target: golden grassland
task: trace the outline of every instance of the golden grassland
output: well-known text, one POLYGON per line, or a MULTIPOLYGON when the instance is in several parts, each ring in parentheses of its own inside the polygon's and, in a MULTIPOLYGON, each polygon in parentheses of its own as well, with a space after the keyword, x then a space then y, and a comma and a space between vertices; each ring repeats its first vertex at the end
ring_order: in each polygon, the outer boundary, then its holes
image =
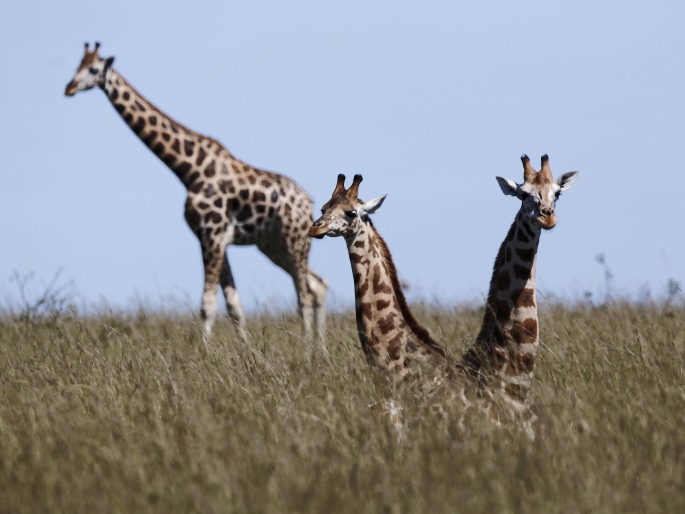
MULTIPOLYGON (((542 347, 533 390, 534 410, 539 419, 535 442, 515 426, 496 427, 477 414, 462 416, 460 403, 447 401, 439 414, 425 398, 407 393, 401 398, 407 435, 400 441, 380 403, 391 394, 362 357, 352 313, 331 313, 328 325, 329 357, 300 341, 297 317, 253 316, 247 325, 253 339, 247 344, 237 340, 229 322, 219 323, 208 351, 200 350, 200 327, 194 317, 146 312, 84 316, 62 314, 50 317, 4 315, 0 317, 0 513, 49 512, 258 512, 424 512, 593 512, 685 512, 685 306, 619 303, 602 307, 550 305, 540 314, 542 347)), ((454 355, 459 355, 478 331, 481 309, 424 304, 414 313, 454 355)))

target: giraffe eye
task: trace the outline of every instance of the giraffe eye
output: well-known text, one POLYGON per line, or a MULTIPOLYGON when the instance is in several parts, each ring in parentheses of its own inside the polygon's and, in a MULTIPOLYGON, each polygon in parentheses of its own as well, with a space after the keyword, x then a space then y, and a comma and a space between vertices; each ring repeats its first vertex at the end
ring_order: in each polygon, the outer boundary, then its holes
POLYGON ((350 218, 354 218, 357 216, 357 212, 354 210, 348 210, 350 211, 345 211, 345 215, 350 218))
POLYGON ((89 70, 89 71, 92 75, 96 75, 98 73, 98 69, 94 67, 90 67, 89 70))

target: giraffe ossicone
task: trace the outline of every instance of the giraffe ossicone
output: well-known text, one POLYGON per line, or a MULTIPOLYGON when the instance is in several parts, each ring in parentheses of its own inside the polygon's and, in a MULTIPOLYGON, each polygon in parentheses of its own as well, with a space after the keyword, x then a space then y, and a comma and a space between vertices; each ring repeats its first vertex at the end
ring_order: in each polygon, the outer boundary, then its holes
POLYGON ((66 97, 93 88, 102 89, 118 113, 148 148, 173 171, 186 188, 185 219, 200 243, 204 268, 204 290, 202 298, 203 339, 206 343, 217 314, 217 286, 221 285, 230 318, 235 322, 241 336, 245 339, 245 318, 226 253, 227 245, 255 245, 275 264, 291 275, 295 285, 299 310, 303 318, 305 337, 310 339, 315 324, 322 344, 324 340, 326 281, 309 268, 308 262, 311 240, 306 236, 313 217, 311 199, 294 181, 282 175, 257 169, 237 159, 219 142, 191 130, 167 116, 139 93, 112 67, 114 57, 102 58, 99 54, 100 43, 96 43, 92 52, 86 42, 84 54, 75 74, 65 89, 66 97))

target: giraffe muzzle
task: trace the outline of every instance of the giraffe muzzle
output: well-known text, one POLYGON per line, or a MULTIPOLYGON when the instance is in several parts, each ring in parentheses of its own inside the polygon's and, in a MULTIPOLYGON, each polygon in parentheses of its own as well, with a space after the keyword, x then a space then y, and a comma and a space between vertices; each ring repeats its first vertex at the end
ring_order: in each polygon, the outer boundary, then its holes
POLYGON ((77 85, 75 81, 72 81, 66 86, 65 91, 65 96, 69 97, 74 96, 77 91, 77 85))
POLYGON ((312 226, 309 232, 309 236, 319 239, 323 239, 326 234, 327 230, 325 223, 320 221, 316 221, 312 226))
POLYGON ((546 215, 542 214, 536 219, 537 223, 542 229, 549 230, 555 227, 557 220, 556 214, 552 213, 553 214, 546 215))

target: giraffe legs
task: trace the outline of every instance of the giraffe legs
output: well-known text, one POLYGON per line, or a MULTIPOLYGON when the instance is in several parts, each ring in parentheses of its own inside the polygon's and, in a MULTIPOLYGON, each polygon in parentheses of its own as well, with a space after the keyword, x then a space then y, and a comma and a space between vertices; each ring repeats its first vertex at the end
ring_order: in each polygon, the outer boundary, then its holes
POLYGON ((326 317, 325 304, 325 300, 328 288, 327 282, 309 268, 308 275, 307 285, 313 298, 313 315, 317 330, 317 334, 320 341, 325 342, 325 323, 326 317))
POLYGON ((216 318, 217 310, 217 287, 221 271, 221 265, 224 255, 217 249, 206 249, 203 244, 203 257, 205 276, 201 307, 201 316, 203 320, 203 343, 206 347, 216 318))
POLYGON ((245 327, 245 316, 235 284, 228 260, 227 254, 223 260, 220 278, 220 283, 225 299, 229 317, 236 325, 240 337, 243 341, 247 340, 247 335, 245 327))
POLYGON ((298 269, 292 273, 298 299, 298 307, 301 314, 304 326, 304 340, 311 343, 313 336, 314 324, 316 324, 317 334, 322 351, 326 354, 328 353, 325 341, 325 298, 328 287, 326 281, 311 271, 308 267, 298 269))
POLYGON ((298 309, 303 321, 304 329, 304 339, 308 342, 312 340, 315 321, 322 349, 327 352, 324 341, 325 331, 325 298, 328 287, 326 281, 313 272, 308 267, 309 242, 304 233, 302 240, 298 238, 298 242, 306 241, 306 245, 296 250, 281 239, 272 239, 258 243, 258 248, 275 264, 291 275, 295 286, 298 303, 298 309))
POLYGON ((205 274, 204 289, 202 297, 201 315, 203 320, 203 343, 207 345, 217 314, 217 287, 220 282, 225 298, 229 316, 236 323, 239 334, 242 339, 246 337, 244 316, 229 264, 226 257, 226 245, 224 241, 201 241, 202 254, 205 274))
POLYGON ((310 293, 309 288, 308 277, 306 273, 298 272, 292 275, 295 284, 298 301, 298 309, 302 317, 304 328, 304 337, 307 342, 312 341, 314 316, 313 295, 310 293))

